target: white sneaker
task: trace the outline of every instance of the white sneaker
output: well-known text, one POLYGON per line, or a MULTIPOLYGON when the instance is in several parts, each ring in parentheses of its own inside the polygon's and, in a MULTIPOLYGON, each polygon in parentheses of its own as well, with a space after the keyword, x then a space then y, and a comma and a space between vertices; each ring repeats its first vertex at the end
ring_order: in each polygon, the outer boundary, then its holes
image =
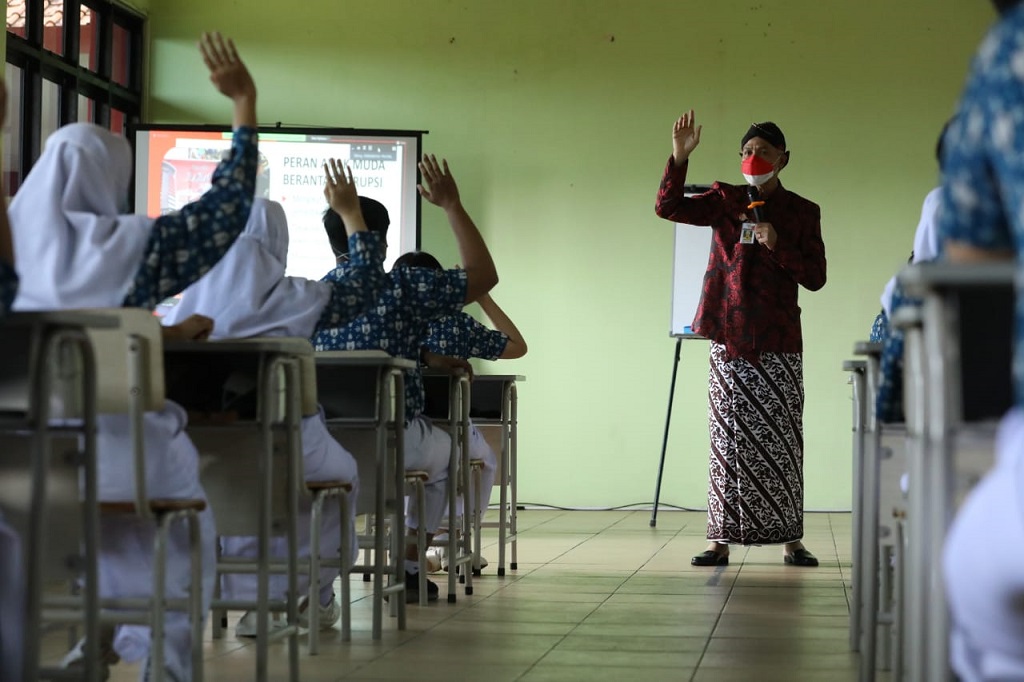
POLYGON ((427 573, 436 573, 442 570, 442 563, 445 563, 442 558, 443 552, 441 548, 431 548, 427 550, 426 561, 427 573))
MULTIPOLYGON (((340 618, 341 614, 340 604, 332 593, 331 602, 327 605, 319 605, 319 617, 318 629, 321 631, 331 630, 340 618)), ((300 599, 298 606, 298 623, 300 627, 309 629, 309 619, 307 614, 308 606, 308 596, 300 599)))
MULTIPOLYGON (((253 638, 257 637, 258 627, 258 615, 257 611, 246 611, 236 625, 235 630, 236 637, 247 638, 253 638)), ((282 629, 286 626, 283 621, 275 618, 273 614, 268 614, 270 619, 268 625, 268 635, 278 630, 282 629)))
MULTIPOLYGON (((99 647, 100 671, 100 680, 108 680, 110 676, 110 666, 119 662, 120 658, 113 648, 113 627, 102 626, 101 629, 99 647)), ((62 669, 85 666, 85 659, 84 648, 85 640, 83 637, 64 657, 59 664, 62 669)))
MULTIPOLYGON (((477 566, 474 561, 475 570, 481 570, 489 565, 487 558, 481 555, 479 564, 477 566)), ((441 569, 448 572, 448 562, 446 554, 441 560, 441 569)), ((430 560, 428 555, 428 568, 430 564, 430 560)))

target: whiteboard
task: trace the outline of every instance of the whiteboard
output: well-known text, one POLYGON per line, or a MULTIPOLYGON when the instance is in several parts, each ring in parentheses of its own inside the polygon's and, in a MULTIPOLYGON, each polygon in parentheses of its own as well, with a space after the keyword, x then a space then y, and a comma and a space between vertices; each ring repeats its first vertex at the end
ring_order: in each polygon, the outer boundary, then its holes
MULTIPOLYGON (((703 289, 703 282, 709 259, 713 232, 711 227, 677 223, 675 227, 672 279, 672 302, 670 336, 688 336, 693 334, 691 326, 694 319, 703 289)), ((687 196, 702 192, 711 187, 688 187, 687 196)))

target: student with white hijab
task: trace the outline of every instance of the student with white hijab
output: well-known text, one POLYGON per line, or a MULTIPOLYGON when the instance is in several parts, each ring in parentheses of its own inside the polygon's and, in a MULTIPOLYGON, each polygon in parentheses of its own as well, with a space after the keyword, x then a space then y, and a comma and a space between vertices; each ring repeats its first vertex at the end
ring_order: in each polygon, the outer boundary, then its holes
MULTIPOLYGON (((289 240, 287 218, 280 203, 256 198, 246 228, 224 258, 205 276, 185 291, 180 302, 165 315, 164 324, 174 324, 196 313, 216 320, 211 339, 269 336, 311 337, 317 330, 344 325, 368 310, 375 302, 386 281, 382 265, 384 254, 379 235, 367 231, 353 179, 332 159, 330 168, 325 165, 327 180, 324 193, 332 209, 340 215, 348 232, 350 259, 343 274, 329 282, 285 276, 289 240)), ((358 470, 354 457, 329 435, 322 413, 302 419, 304 474, 307 481, 340 481, 352 484, 354 496, 358 493, 358 470)), ((328 568, 321 570, 320 629, 329 631, 340 616, 340 608, 334 597, 333 582, 338 576, 337 569, 328 568)), ((321 529, 321 556, 338 556, 341 518, 335 504, 324 507, 321 529)), ((228 574, 221 579, 224 599, 255 599, 256 575, 252 574, 228 574)), ((256 537, 221 537, 222 554, 228 556, 257 556, 256 537)), ((302 498, 299 527, 299 558, 309 556, 309 498, 302 498)), ((245 612, 236 627, 236 637, 256 637, 256 611, 245 612)), ((286 577, 278 574, 271 576, 271 599, 285 597, 286 577)), ((285 556, 288 548, 284 538, 274 538, 271 547, 273 555, 285 556)), ((300 625, 308 625, 308 599, 300 598, 300 625)), ((355 537, 355 504, 349 506, 350 537, 355 537)), ((300 576, 299 594, 306 594, 309 586, 304 574, 300 576)), ((358 548, 353 542, 352 561, 357 558, 358 548)))
MULTIPOLYGON (((132 176, 132 153, 127 141, 97 125, 78 123, 64 126, 50 136, 41 155, 11 203, 10 216, 22 283, 14 305, 15 311, 127 306, 152 309, 163 299, 181 291, 216 264, 245 226, 253 198, 257 163, 256 88, 233 43, 216 33, 203 35, 199 47, 214 86, 233 102, 233 139, 231 149, 213 174, 211 189, 198 200, 160 218, 121 214, 132 176)), ((164 410, 144 416, 147 494, 154 498, 205 498, 198 476, 198 456, 185 432, 186 414, 170 401, 164 410)), ((153 532, 148 522, 121 517, 101 523, 100 588, 103 597, 138 597, 151 595, 153 532)), ((131 500, 134 492, 129 425, 126 415, 100 415, 97 424, 99 495, 101 500, 131 500)), ((168 613, 166 620, 164 678, 181 682, 191 679, 192 643, 186 613, 168 613)), ((112 643, 113 632, 104 632, 100 644, 105 663, 146 658, 149 650, 149 629, 141 626, 120 626, 112 643)), ((187 534, 180 525, 171 535, 166 569, 168 598, 184 597, 190 583, 187 534)), ((211 512, 201 513, 204 613, 208 611, 215 573, 215 528, 211 512)), ((81 643, 65 659, 66 665, 81 664, 81 643)), ((140 674, 145 680, 150 674, 148 658, 140 674)), ((206 320, 193 329, 203 334, 206 320)))

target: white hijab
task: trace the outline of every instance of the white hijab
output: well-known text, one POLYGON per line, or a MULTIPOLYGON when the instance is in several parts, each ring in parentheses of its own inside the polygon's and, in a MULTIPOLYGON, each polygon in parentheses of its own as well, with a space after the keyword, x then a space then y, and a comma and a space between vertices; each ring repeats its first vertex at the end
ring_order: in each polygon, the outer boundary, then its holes
POLYGON ((204 276, 185 290, 180 301, 162 320, 165 325, 176 324, 192 314, 201 314, 214 319, 212 338, 238 338, 258 336, 283 336, 310 337, 331 295, 331 284, 301 278, 285 276, 288 245, 287 219, 281 205, 272 201, 256 198, 245 229, 221 260, 204 276))
POLYGON ((154 220, 148 217, 121 213, 121 207, 127 199, 132 170, 132 152, 126 140, 95 124, 75 123, 60 128, 47 139, 44 150, 10 204, 9 212, 20 284, 13 308, 17 310, 33 310, 120 306, 141 264, 154 220))
MULTIPOLYGON (((912 263, 917 263, 934 260, 939 256, 939 248, 937 226, 937 214, 940 202, 941 188, 935 188, 929 192, 924 201, 918 226, 915 233, 912 263)), ((891 308, 893 295, 896 284, 896 276, 893 276, 886 285, 881 298, 882 307, 888 318, 893 314, 891 308)))

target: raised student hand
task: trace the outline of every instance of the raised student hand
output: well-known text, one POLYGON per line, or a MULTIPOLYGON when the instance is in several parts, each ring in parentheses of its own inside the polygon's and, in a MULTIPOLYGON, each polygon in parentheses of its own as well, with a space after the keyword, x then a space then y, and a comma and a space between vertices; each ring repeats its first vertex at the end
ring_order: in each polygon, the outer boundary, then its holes
POLYGON ((673 159, 677 165, 681 165, 689 156, 699 143, 702 126, 695 126, 695 117, 694 110, 692 109, 685 113, 674 123, 672 131, 673 159))
MULTIPOLYGON (((324 196, 332 210, 338 213, 343 219, 350 215, 361 212, 358 194, 351 168, 344 166, 338 159, 330 159, 324 165, 326 180, 324 190, 324 196)), ((346 224, 350 221, 346 220, 346 224)))
POLYGON ((210 80, 221 93, 234 100, 241 98, 254 98, 256 94, 256 87, 249 71, 240 58, 231 39, 225 39, 217 32, 203 34, 199 43, 199 48, 204 61, 210 73, 210 80))
POLYGON ((419 193, 430 202, 446 210, 460 205, 460 198, 457 185, 451 174, 446 160, 443 158, 440 166, 434 155, 425 155, 423 159, 418 165, 421 174, 427 186, 422 184, 417 186, 419 193))

